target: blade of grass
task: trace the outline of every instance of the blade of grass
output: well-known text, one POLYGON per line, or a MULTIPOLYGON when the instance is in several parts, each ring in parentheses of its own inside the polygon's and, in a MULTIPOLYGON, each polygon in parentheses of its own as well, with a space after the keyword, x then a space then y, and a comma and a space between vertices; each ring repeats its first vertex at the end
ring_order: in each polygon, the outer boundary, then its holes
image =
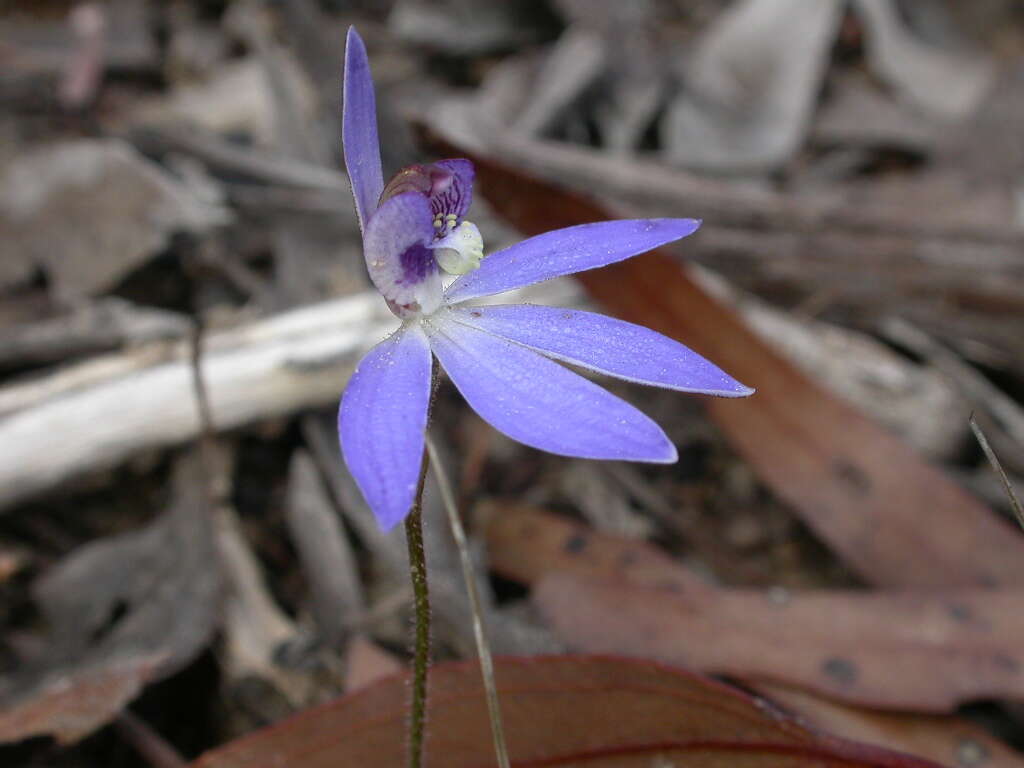
POLYGON ((1000 479, 1019 524, 1024 528, 1024 509, 1007 475, 994 451, 972 413, 969 419, 970 427, 990 464, 1000 479))
POLYGON ((483 614, 472 562, 464 529, 458 514, 453 491, 440 462, 440 456, 429 434, 426 439, 427 454, 438 484, 443 504, 447 513, 459 554, 461 566, 469 597, 475 638, 483 680, 496 756, 500 768, 510 768, 509 759, 495 681, 493 660, 483 627, 483 614))

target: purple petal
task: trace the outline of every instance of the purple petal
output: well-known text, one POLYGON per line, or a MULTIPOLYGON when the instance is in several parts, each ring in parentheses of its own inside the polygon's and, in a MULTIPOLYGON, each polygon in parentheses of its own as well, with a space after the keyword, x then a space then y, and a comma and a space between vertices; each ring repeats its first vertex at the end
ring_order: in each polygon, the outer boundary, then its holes
POLYGON ((441 303, 441 278, 433 252, 426 246, 432 242, 434 232, 431 209, 427 197, 417 192, 405 192, 391 198, 381 205, 368 221, 364 235, 364 253, 371 280, 385 298, 393 305, 405 310, 431 312, 441 303))
POLYGON ((423 320, 431 346, 450 378, 473 409, 495 428, 517 441, 551 453, 594 459, 610 459, 670 463, 677 459, 675 448, 657 424, 635 408, 582 377, 522 346, 452 320, 443 312, 423 320))
POLYGON ((475 176, 475 172, 472 162, 467 159, 449 159, 438 161, 434 165, 452 173, 451 183, 444 191, 433 196, 431 202, 434 214, 445 216, 449 214, 455 215, 460 223, 470 207, 472 202, 473 183, 475 176))
POLYGON ((674 340, 641 326, 593 313, 539 305, 498 305, 475 307, 456 307, 451 309, 451 317, 457 321, 530 347, 557 359, 630 381, 688 392, 729 397, 739 397, 751 394, 754 390, 741 384, 706 359, 674 340))
POLYGON ((692 219, 650 219, 646 220, 620 220, 586 224, 541 234, 486 257, 478 269, 456 280, 446 291, 446 298, 451 303, 499 293, 556 277, 604 266, 633 256, 689 235, 699 227, 701 221, 692 219))
POLYGON ((343 91, 343 123, 342 127, 343 147, 346 169, 349 176, 361 229, 365 229, 369 217, 375 210, 384 185, 377 126, 374 89, 366 49, 354 27, 350 27, 347 36, 343 91))
POLYGON ((432 357, 426 337, 419 326, 408 326, 400 330, 371 350, 361 361, 352 376, 342 397, 339 415, 339 435, 345 461, 364 497, 385 532, 407 516, 413 503, 420 473, 431 386, 432 357))

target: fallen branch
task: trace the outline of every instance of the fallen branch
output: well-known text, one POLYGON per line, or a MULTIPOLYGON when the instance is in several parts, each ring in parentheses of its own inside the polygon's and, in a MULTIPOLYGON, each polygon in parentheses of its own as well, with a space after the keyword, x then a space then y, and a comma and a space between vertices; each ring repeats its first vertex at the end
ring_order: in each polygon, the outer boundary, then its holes
MULTIPOLYGON (((148 347, 86 363, 37 381, 0 390, 0 428, 0 441, 5 447, 0 464, 0 510, 89 471, 115 466, 140 451, 181 443, 196 438, 199 427, 187 345, 177 344, 156 353, 148 347)), ((390 313, 374 294, 366 293, 281 314, 237 329, 208 334, 205 341, 203 375, 210 397, 214 424, 219 431, 335 401, 358 354, 384 337, 392 327, 390 313)))
POLYGON ((106 352, 126 344, 137 344, 155 340, 180 338, 187 332, 189 324, 187 319, 175 313, 157 309, 138 307, 121 299, 110 297, 86 304, 67 314, 39 321, 20 324, 0 332, 0 367, 13 367, 57 362, 84 355, 106 352))

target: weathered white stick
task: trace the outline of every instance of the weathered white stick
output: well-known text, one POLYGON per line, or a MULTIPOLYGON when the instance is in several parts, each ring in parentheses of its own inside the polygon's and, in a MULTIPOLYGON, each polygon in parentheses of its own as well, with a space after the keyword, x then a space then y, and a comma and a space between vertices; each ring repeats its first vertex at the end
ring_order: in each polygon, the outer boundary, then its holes
MULTIPOLYGON (((16 402, 21 408, 0 418, 0 510, 88 471, 114 466, 142 450, 181 443, 197 436, 199 428, 187 350, 183 346, 170 350, 169 359, 154 361, 151 349, 92 361, 34 383, 0 391, 0 404, 16 402)), ((203 374, 209 394, 216 428, 222 430, 324 404, 336 400, 358 355, 395 328, 395 320, 375 293, 365 293, 292 311, 233 330, 209 334, 204 348, 203 374)))

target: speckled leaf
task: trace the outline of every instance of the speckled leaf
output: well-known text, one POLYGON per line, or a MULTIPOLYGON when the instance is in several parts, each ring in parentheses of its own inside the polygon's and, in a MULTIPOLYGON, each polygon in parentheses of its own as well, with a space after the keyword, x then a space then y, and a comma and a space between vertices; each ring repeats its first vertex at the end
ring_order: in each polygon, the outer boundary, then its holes
POLYGON ((861 705, 946 713, 965 700, 1024 696, 1024 592, 983 590, 871 592, 846 590, 790 591, 716 588, 646 544, 597 533, 556 515, 520 508, 494 515, 488 534, 492 566, 502 575, 534 584, 534 596, 549 624, 563 640, 582 652, 625 654, 686 665, 704 671, 757 680, 782 681, 861 705))

